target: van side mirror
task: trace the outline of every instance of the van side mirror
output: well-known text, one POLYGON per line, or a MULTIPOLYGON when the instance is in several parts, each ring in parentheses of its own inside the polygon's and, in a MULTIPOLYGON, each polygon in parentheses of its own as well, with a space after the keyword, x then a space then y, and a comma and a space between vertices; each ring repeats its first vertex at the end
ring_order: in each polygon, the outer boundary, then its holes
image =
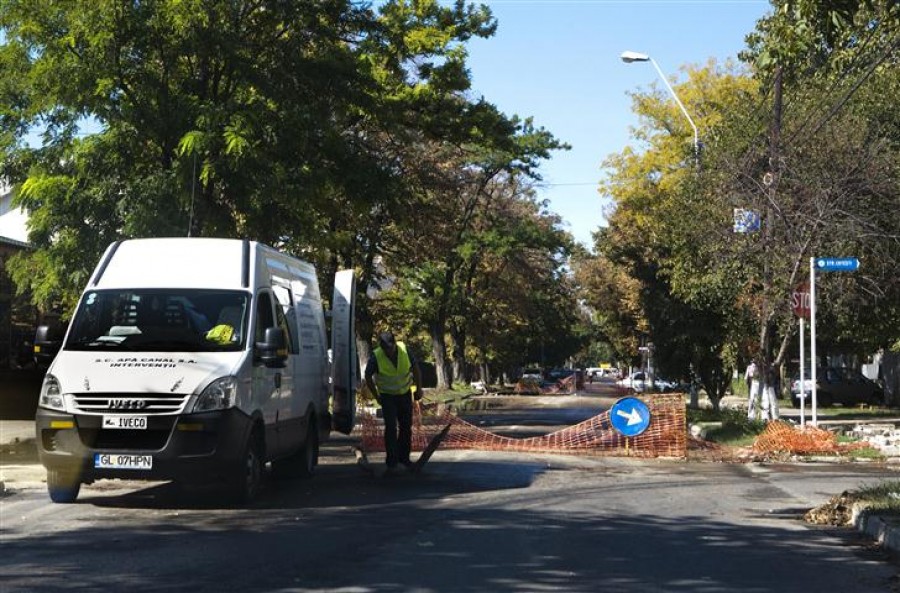
POLYGON ((36 366, 40 368, 46 369, 52 361, 61 348, 63 335, 62 329, 56 326, 45 325, 37 326, 33 346, 34 351, 33 353, 36 366))
POLYGON ((267 367, 281 368, 285 366, 285 362, 287 358, 287 351, 285 334, 282 328, 278 327, 270 327, 265 329, 264 341, 255 343, 254 348, 254 355, 256 360, 263 363, 267 367))

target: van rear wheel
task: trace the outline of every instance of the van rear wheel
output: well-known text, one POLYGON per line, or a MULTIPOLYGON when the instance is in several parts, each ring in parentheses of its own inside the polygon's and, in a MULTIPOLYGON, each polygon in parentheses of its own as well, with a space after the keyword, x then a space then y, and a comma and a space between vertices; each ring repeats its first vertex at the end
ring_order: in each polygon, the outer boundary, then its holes
POLYGON ((47 474, 47 483, 49 496, 54 503, 61 503, 65 504, 74 502, 79 494, 81 484, 80 479, 77 474, 70 472, 52 469, 48 469, 47 474))
POLYGON ((319 443, 317 425, 314 419, 311 419, 308 425, 304 442, 296 452, 285 458, 277 460, 272 465, 278 478, 308 478, 313 475, 315 467, 318 463, 319 443))
POLYGON ((317 427, 314 419, 310 421, 307 431, 307 437, 305 443, 298 452, 298 465, 299 473, 301 478, 307 478, 311 477, 318 462, 319 444, 317 427))

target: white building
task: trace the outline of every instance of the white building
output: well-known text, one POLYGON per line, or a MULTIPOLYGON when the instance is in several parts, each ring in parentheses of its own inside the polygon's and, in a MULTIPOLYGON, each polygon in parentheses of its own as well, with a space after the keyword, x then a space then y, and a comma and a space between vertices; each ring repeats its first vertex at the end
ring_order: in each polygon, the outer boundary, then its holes
POLYGON ((28 218, 24 209, 12 206, 12 194, 11 189, 5 181, 0 180, 0 238, 10 239, 14 242, 27 243, 27 232, 26 223, 28 218))

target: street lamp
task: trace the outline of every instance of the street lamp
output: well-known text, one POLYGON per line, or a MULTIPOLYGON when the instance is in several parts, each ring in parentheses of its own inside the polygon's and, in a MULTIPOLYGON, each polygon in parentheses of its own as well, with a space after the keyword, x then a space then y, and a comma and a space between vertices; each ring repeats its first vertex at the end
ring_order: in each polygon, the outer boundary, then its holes
POLYGON ((699 137, 697 128, 689 114, 684 106, 670 85, 666 77, 654 59, 648 55, 631 51, 625 51, 620 56, 621 60, 626 63, 641 62, 648 62, 652 63, 669 92, 676 102, 693 129, 693 137, 695 158, 699 158, 699 152, 700 148, 699 137))

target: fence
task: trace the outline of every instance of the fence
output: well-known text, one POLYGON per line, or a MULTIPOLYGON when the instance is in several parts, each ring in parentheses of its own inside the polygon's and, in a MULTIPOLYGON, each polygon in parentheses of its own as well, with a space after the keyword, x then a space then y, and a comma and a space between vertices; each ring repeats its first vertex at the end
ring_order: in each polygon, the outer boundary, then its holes
MULTIPOLYGON (((433 405, 414 406, 412 446, 414 450, 422 450, 441 429, 450 423, 451 427, 440 448, 500 451, 560 453, 617 456, 686 458, 686 433, 685 406, 682 394, 640 397, 648 406, 651 419, 647 430, 637 436, 625 437, 611 425, 608 410, 577 424, 545 435, 522 438, 511 437, 490 432, 473 425, 446 409, 433 405)), ((363 451, 368 452, 384 451, 382 421, 369 413, 362 413, 360 426, 363 451)))

